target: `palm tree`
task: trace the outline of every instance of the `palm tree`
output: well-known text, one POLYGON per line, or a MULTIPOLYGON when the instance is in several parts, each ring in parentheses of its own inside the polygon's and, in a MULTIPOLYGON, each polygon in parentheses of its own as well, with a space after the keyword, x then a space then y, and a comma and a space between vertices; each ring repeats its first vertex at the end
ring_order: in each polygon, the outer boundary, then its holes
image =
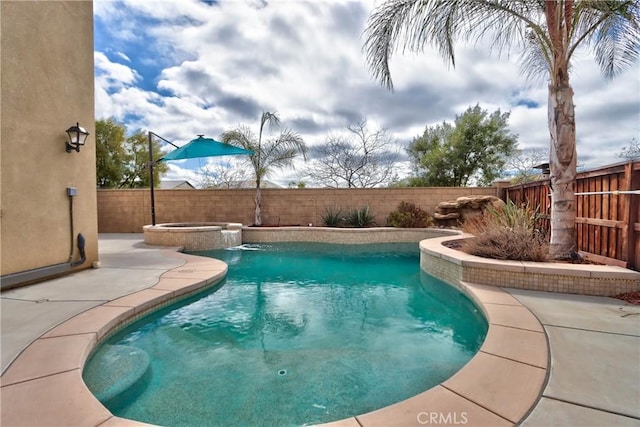
POLYGON ((222 141, 255 152, 249 159, 254 170, 256 184, 255 207, 255 225, 262 225, 261 208, 261 185, 263 178, 269 176, 273 169, 293 166, 293 159, 300 153, 306 161, 308 150, 301 136, 289 129, 283 129, 277 137, 269 139, 263 141, 263 133, 265 125, 280 126, 280 120, 275 112, 263 112, 261 118, 259 132, 257 136, 246 126, 240 126, 233 130, 227 131, 222 134, 222 141))
POLYGON ((563 259, 576 249, 575 224, 576 211, 575 204, 576 150, 573 93, 569 78, 570 64, 573 55, 580 46, 593 50, 597 62, 606 77, 611 78, 630 66, 637 59, 640 48, 640 6, 636 0, 390 0, 375 9, 365 30, 365 51, 370 69, 377 80, 392 90, 389 60, 396 49, 420 51, 427 45, 434 45, 446 61, 455 66, 454 45, 457 37, 467 41, 486 36, 498 53, 513 47, 522 54, 522 70, 527 77, 548 77, 548 122, 550 137, 550 161, 552 196, 551 223, 551 256, 563 259))

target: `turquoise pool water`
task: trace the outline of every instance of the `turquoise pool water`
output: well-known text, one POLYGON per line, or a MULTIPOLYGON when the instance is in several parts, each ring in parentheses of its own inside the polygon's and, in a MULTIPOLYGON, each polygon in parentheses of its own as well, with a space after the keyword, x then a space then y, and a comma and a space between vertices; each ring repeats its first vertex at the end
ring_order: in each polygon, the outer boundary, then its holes
POLYGON ((133 324, 108 339, 90 359, 83 374, 88 386, 116 416, 167 426, 280 426, 312 424, 332 421, 378 409, 420 393, 450 377, 476 353, 486 335, 487 323, 474 304, 457 290, 420 271, 418 244, 337 245, 312 243, 279 243, 197 253, 225 260, 230 265, 227 279, 217 288, 164 309, 133 324))

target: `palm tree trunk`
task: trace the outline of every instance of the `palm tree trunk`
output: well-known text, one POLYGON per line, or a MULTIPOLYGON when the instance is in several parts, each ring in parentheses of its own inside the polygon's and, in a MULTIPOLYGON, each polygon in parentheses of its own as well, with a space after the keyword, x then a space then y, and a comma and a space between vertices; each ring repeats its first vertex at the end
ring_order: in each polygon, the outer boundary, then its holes
POLYGON ((261 189, 258 183, 258 187, 256 189, 255 198, 254 196, 255 209, 254 224, 260 226, 258 225, 262 225, 261 210, 261 189))
POLYGON ((573 95, 573 91, 567 79, 560 79, 560 81, 549 85, 548 117, 550 136, 550 151, 551 195, 551 230, 550 255, 556 259, 568 258, 572 252, 576 250, 576 242, 575 221, 576 217, 575 196, 575 188, 577 160, 573 95))

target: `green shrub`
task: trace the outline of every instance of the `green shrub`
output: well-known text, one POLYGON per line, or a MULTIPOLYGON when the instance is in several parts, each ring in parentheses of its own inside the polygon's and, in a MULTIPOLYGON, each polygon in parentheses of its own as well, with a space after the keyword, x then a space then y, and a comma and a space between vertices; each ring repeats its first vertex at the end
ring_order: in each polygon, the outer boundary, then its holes
POLYGON ((424 228, 432 225, 432 218, 429 213, 416 206, 412 203, 402 201, 396 210, 390 213, 387 219, 387 225, 400 228, 424 228))
POLYGON ((468 219, 463 226, 464 231, 474 235, 474 238, 466 239, 462 247, 463 251, 478 256, 495 259, 527 261, 546 261, 549 257, 549 244, 545 236, 537 228, 539 216, 537 212, 528 206, 518 207, 513 202, 508 202, 505 206, 498 208, 488 207, 482 216, 468 219))
POLYGON ((349 211, 345 219, 346 224, 351 227, 358 228, 370 227, 375 225, 375 216, 370 210, 369 206, 365 206, 361 208, 356 208, 349 211))
POLYGON ((322 220, 325 227, 337 227, 341 226, 344 222, 345 218, 344 219, 344 214, 342 208, 338 206, 334 206, 333 208, 326 208, 325 213, 322 217, 322 220))

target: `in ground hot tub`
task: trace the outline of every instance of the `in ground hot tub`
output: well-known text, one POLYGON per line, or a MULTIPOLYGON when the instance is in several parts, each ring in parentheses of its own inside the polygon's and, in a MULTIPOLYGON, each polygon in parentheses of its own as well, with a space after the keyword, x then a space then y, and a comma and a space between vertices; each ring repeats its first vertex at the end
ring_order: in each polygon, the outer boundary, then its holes
POLYGON ((222 223, 212 222, 210 223, 171 223, 152 225, 147 225, 143 227, 144 237, 144 242, 149 245, 164 246, 181 246, 187 251, 196 251, 227 248, 242 245, 242 224, 238 223, 222 223))

